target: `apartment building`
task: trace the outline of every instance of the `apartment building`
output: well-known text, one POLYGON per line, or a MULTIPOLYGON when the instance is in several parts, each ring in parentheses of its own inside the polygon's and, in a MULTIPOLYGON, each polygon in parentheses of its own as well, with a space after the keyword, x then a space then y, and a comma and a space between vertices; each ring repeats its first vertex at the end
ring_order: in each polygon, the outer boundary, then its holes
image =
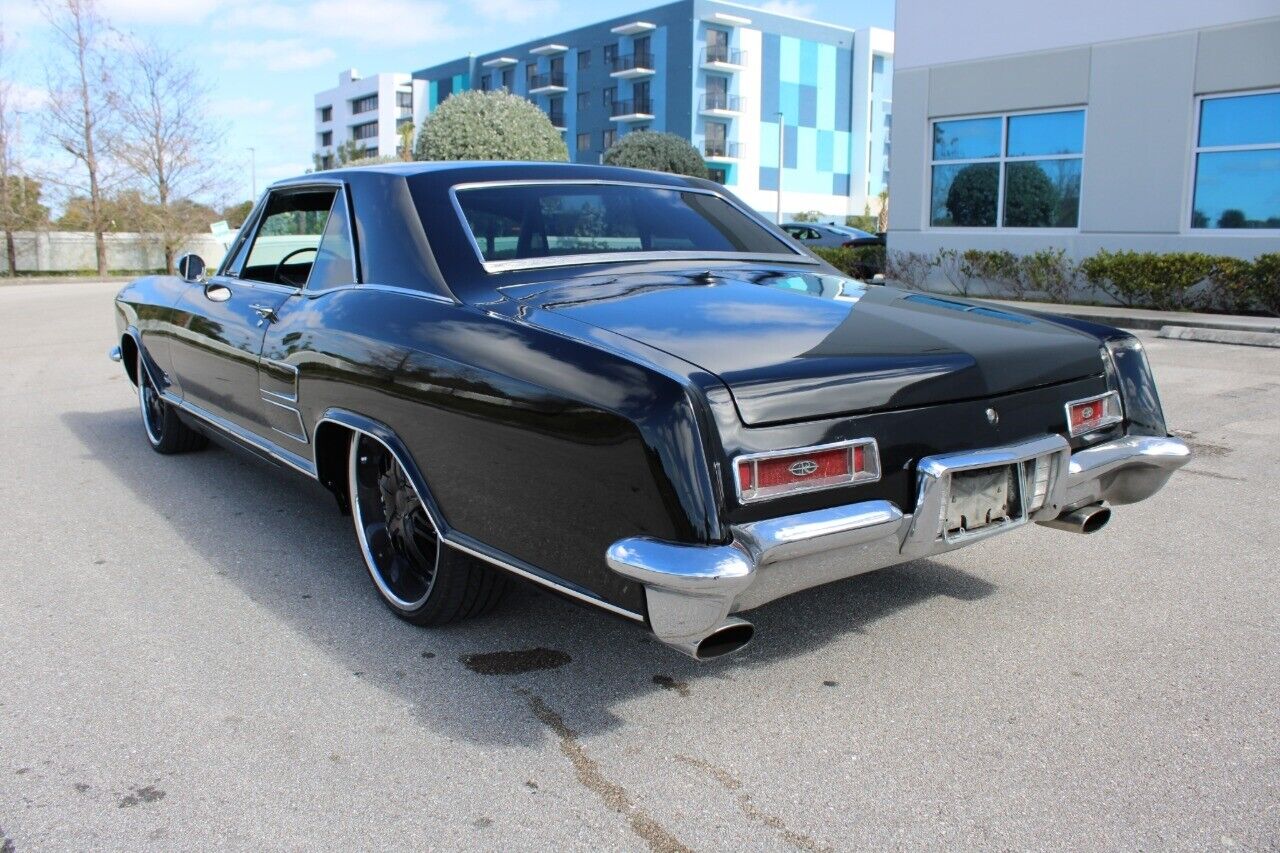
MULTIPOLYGON (((780 204, 785 214, 814 209, 834 218, 878 209, 878 195, 888 182, 892 97, 893 32, 873 28, 853 29, 715 0, 680 1, 418 70, 411 75, 418 121, 456 91, 505 89, 535 102, 563 132, 572 162, 595 163, 618 138, 642 130, 666 131, 688 138, 702 154, 713 176, 759 210, 774 212, 780 204)), ((318 123, 317 152, 322 154, 318 123)), ((379 75, 400 80, 406 75, 379 75)))
POLYGON ((1005 249, 1019 253, 1059 247, 1078 260, 1100 250, 1193 251, 1248 257, 1280 247, 1280 7, 1275 0, 1133 0, 1120 4, 1104 0, 1085 0, 1028 13, 1020 0, 984 0, 972 14, 940 16, 926 0, 898 0, 895 26, 900 35, 894 79, 893 198, 890 213, 890 249, 931 253, 947 248, 1005 249))
POLYGON ((400 142, 400 128, 406 124, 417 125, 426 114, 424 97, 425 83, 414 80, 409 73, 382 73, 362 78, 354 68, 340 73, 337 86, 314 95, 314 149, 317 165, 325 169, 335 165, 340 147, 349 145, 363 156, 395 156, 400 142))

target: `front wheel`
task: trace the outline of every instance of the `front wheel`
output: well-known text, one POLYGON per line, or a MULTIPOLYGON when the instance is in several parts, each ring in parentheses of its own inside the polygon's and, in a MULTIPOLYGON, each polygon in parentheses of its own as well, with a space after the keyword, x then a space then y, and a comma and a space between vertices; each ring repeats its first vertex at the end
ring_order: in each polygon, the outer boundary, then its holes
POLYGON ((499 602, 510 586, 507 577, 483 562, 442 542, 417 492, 400 462, 380 441, 358 432, 351 439, 348 464, 350 504, 357 537, 369 573, 384 603, 399 617, 422 626, 440 625, 488 612, 499 602))
POLYGON ((182 422, 173 406, 164 401, 144 364, 142 352, 139 347, 136 363, 137 388, 142 419, 148 442, 156 452, 167 455, 202 449, 208 444, 208 439, 182 422))

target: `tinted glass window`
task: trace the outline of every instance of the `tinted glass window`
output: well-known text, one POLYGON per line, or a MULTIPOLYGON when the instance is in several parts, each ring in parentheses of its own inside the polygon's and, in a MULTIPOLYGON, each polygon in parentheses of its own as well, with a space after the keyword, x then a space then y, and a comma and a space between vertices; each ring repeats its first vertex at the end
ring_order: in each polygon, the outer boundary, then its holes
POLYGON ((697 251, 743 253, 793 253, 779 239, 720 197, 704 193, 631 185, 570 185, 548 184, 461 189, 456 193, 468 227, 485 261, 623 252, 697 251))
POLYGON ((1083 151, 1084 133, 1084 111, 1079 111, 1010 116, 1009 120, 1007 150, 1008 156, 1013 157, 1064 154, 1078 154, 1083 151))
POLYGON ((306 287, 311 291, 322 290, 354 283, 353 246, 345 196, 340 192, 336 196, 322 235, 306 287))
POLYGON ((1280 92, 1263 94, 1207 99, 1203 103, 1199 139, 1200 146, 1207 147, 1265 144, 1280 144, 1280 92))
POLYGON ((935 226, 992 227, 996 225, 1000 168, 999 163, 976 163, 964 165, 941 165, 932 168, 931 224, 935 226))
POLYGON ((1000 156, 1001 117, 981 119, 941 121, 934 123, 933 154, 935 160, 974 159, 1000 156))
POLYGON ((1003 224, 1007 227, 1074 227, 1078 221, 1082 164, 1080 159, 1061 159, 1016 161, 1007 163, 1005 174, 1004 213, 1003 224))
POLYGON ((241 278, 300 287, 306 283, 328 220, 335 193, 332 189, 275 192, 269 199, 246 262, 240 273, 241 278))

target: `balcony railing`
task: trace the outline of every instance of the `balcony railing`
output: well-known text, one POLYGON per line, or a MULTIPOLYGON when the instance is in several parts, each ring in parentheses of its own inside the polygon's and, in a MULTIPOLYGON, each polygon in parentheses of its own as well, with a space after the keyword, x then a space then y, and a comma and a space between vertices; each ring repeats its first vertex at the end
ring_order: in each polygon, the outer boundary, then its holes
POLYGON ((637 115, 652 115, 652 101, 648 98, 614 100, 610 106, 610 117, 637 115))
POLYGON ((725 46, 708 46, 703 49, 702 56, 702 64, 723 64, 737 66, 741 66, 745 64, 747 54, 743 51, 725 46))
POLYGON ((611 73, 618 73, 632 71, 653 71, 656 67, 651 53, 635 53, 616 56, 611 60, 611 73))
POLYGON ((741 100, 740 96, 724 93, 713 93, 705 93, 702 98, 702 111, 741 112, 741 100))
POLYGON ((552 87, 565 88, 565 76, 563 72, 553 72, 533 75, 529 81, 529 90, 532 91, 552 87))
POLYGON ((707 140, 704 145, 704 156, 708 158, 728 158, 737 159, 739 155, 739 143, 731 141, 719 141, 707 140))

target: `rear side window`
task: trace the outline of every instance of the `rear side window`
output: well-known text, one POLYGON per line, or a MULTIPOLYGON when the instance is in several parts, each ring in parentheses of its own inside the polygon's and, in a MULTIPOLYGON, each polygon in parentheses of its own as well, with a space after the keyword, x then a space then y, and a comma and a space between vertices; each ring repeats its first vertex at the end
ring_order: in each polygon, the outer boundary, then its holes
POLYGON ((511 261, 552 257, 617 253, 701 252, 794 255, 793 250, 751 218, 717 195, 705 192, 627 184, 548 184, 459 187, 456 194, 465 222, 484 261, 511 261))

